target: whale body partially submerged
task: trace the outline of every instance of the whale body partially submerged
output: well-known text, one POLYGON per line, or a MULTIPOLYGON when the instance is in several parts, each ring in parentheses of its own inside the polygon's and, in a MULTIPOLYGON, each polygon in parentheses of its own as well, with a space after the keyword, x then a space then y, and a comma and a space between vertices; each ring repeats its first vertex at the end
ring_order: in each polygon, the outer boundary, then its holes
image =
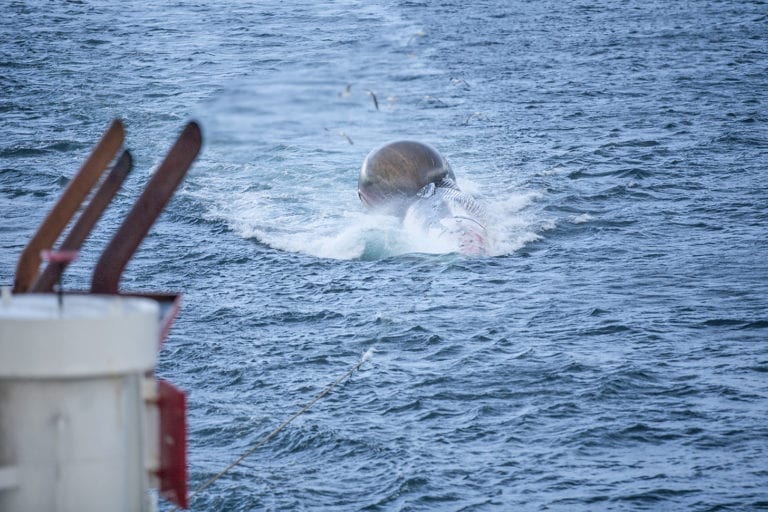
POLYGON ((484 209, 473 197, 459 189, 453 171, 445 158, 430 145, 408 140, 388 143, 370 152, 364 161, 360 171, 358 186, 358 194, 362 202, 370 209, 400 217, 405 228, 429 239, 444 242, 457 251, 469 255, 482 255, 488 253, 488 236, 486 228, 486 215, 484 209))

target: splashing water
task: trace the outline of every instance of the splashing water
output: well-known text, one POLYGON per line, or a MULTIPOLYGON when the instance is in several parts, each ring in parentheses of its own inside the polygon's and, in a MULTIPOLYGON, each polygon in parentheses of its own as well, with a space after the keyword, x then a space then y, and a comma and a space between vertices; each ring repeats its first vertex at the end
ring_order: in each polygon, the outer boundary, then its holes
MULTIPOLYGON (((424 211, 431 206, 427 203, 411 209, 403 223, 395 216, 365 212, 353 197, 348 204, 331 206, 313 196, 292 196, 291 189, 278 194, 274 190, 248 191, 231 194, 228 201, 217 202, 207 215, 211 220, 222 220, 241 237, 255 240, 278 250, 303 253, 322 258, 371 260, 413 253, 444 254, 463 252, 467 254, 483 254, 460 250, 460 240, 453 236, 452 229, 470 236, 478 230, 486 231, 470 219, 464 221, 462 217, 450 220, 441 225, 423 221, 424 211)), ((496 256, 513 253, 541 236, 536 232, 537 226, 545 225, 525 209, 541 195, 527 192, 484 202, 487 231, 487 255, 496 256)))
MULTIPOLYGON (((410 135, 402 128, 413 124, 408 120, 413 111, 396 102, 384 115, 371 116, 370 98, 362 94, 365 84, 356 84, 348 97, 345 84, 314 80, 296 83, 295 77, 276 77, 274 83, 250 82, 241 83, 201 112, 208 140, 213 141, 199 165, 193 185, 183 191, 198 200, 208 220, 222 222, 240 236, 279 250, 333 259, 377 259, 412 253, 443 254, 461 252, 455 240, 426 233, 412 223, 402 223, 395 217, 366 213, 357 196, 358 169, 369 150, 389 140, 410 135), (338 131, 343 131, 349 138, 339 137, 338 131)), ((540 237, 542 222, 529 208, 540 195, 515 186, 495 174, 504 174, 475 159, 475 154, 452 150, 451 131, 435 128, 430 132, 422 128, 410 138, 427 142, 444 136, 443 152, 456 170, 460 189, 478 201, 485 211, 488 246, 484 252, 491 256, 511 254, 540 237)))

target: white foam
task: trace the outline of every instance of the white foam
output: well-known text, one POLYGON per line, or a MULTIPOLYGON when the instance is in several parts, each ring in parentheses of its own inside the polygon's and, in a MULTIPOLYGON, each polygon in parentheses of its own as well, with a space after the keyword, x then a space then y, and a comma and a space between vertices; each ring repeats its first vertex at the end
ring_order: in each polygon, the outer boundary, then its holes
POLYGON ((512 254, 530 243, 541 239, 541 235, 537 231, 542 229, 542 221, 535 213, 525 210, 543 195, 534 191, 525 191, 517 193, 511 193, 494 201, 489 201, 487 208, 488 214, 489 234, 491 238, 491 245, 490 256, 498 256, 512 254))
POLYGON ((587 213, 585 213, 572 217, 571 219, 571 223, 576 224, 582 224, 587 223, 593 220, 593 216, 587 213))
MULTIPOLYGON (((209 206, 204 218, 224 222, 240 237, 255 240, 278 250, 301 253, 323 258, 347 260, 354 259, 376 259, 412 253, 447 254, 460 252, 456 240, 443 236, 432 236, 418 226, 403 225, 393 216, 366 213, 354 193, 354 183, 338 182, 328 179, 298 183, 285 173, 271 172, 268 183, 256 184, 245 190, 231 190, 230 185, 252 179, 253 166, 244 165, 240 168, 228 168, 228 179, 223 179, 219 173, 198 177, 199 188, 185 191, 209 206)), ((507 193, 502 197, 486 197, 477 184, 464 180, 461 184, 480 198, 486 208, 488 218, 489 256, 508 255, 541 238, 541 233, 554 225, 529 208, 543 195, 539 192, 530 191, 507 193)))

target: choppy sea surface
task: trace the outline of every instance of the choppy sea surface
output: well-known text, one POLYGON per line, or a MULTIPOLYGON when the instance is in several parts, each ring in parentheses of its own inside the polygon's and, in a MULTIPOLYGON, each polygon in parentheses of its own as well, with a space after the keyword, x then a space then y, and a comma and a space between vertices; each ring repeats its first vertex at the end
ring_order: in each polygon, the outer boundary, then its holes
POLYGON ((160 355, 158 374, 188 391, 190 487, 194 488, 233 461, 374 348, 375 354, 355 375, 191 502, 193 511, 299 510, 652 510, 739 511, 768 509, 768 52, 768 4, 762 1, 616 2, 433 1, 375 0, 214 2, 3 2, 0 35, 0 283, 10 283, 24 244, 113 117, 123 118, 137 167, 63 282, 66 288, 85 288, 99 253, 186 121, 199 120, 206 140, 201 157, 123 275, 123 290, 183 290, 183 309, 160 355), (402 230, 393 218, 366 215, 356 196, 357 171, 368 150, 384 142, 405 137, 429 142, 446 155, 460 183, 489 209, 492 249, 486 258, 451 254, 402 230))

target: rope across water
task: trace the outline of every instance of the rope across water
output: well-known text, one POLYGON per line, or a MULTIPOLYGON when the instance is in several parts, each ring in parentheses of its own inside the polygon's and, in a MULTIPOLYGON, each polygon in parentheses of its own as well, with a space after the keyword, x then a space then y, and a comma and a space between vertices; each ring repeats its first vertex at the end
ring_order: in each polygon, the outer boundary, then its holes
MULTIPOLYGON (((297 412, 268 434, 252 447, 220 472, 209 479, 198 487, 190 494, 189 499, 190 504, 197 495, 214 483, 269 441, 296 419, 310 409, 313 405, 326 396, 336 387, 342 382, 348 378, 373 356, 374 349, 370 347, 361 357, 359 361, 355 364, 297 412)), ((180 510, 178 506, 173 509, 173 512, 180 510)))

